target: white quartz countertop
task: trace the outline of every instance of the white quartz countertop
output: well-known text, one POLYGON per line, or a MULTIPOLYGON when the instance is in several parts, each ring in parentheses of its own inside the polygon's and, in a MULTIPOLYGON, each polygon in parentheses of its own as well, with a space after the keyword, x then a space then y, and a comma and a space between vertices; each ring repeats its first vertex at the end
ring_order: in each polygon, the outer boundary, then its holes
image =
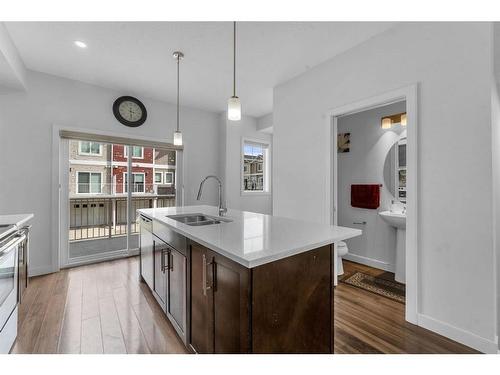
POLYGON ((361 235, 362 231, 358 229, 309 222, 269 215, 229 209, 225 217, 233 221, 231 222, 202 226, 189 226, 166 216, 190 213, 202 213, 217 217, 218 213, 217 207, 203 205, 199 206, 169 207, 165 208, 139 209, 137 212, 167 226, 177 232, 246 267, 251 268, 268 263, 330 244, 361 235))
POLYGON ((19 228, 23 226, 23 225, 34 217, 34 214, 15 214, 13 215, 0 215, 0 225, 14 225, 19 228))

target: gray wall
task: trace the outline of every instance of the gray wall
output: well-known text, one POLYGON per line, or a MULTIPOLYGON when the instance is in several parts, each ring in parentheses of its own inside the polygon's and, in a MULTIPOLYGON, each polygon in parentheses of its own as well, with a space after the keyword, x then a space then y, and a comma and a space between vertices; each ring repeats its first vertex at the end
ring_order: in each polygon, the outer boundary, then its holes
POLYGON ((356 227, 363 230, 363 235, 346 241, 350 252, 345 258, 389 271, 394 272, 396 247, 395 228, 391 227, 378 215, 379 211, 388 210, 394 198, 384 180, 384 168, 385 160, 391 148, 399 139, 404 128, 399 125, 387 130, 381 128, 381 117, 406 112, 406 106, 404 102, 394 104, 339 118, 338 124, 338 133, 350 133, 350 153, 338 153, 338 224, 343 226, 356 227), (378 210, 356 208, 352 207, 350 203, 350 185, 355 184, 375 184, 378 183, 383 184, 381 191, 381 204, 378 210), (367 225, 356 225, 353 223, 365 221, 367 225))
POLYGON ((419 225, 418 264, 419 322, 436 331, 485 351, 496 350, 496 301, 493 232, 491 119, 492 27, 491 23, 409 23, 401 24, 277 87, 274 92, 274 162, 273 211, 278 216, 296 217, 319 222, 328 222, 330 215, 327 169, 329 159, 328 114, 329 110, 415 83, 419 85, 418 102, 418 221, 419 225), (304 181, 299 186, 293 183, 298 180, 304 181))
POLYGON ((500 104, 499 89, 497 84, 493 78, 492 83, 491 112, 492 134, 492 152, 493 180, 493 203, 494 213, 493 217, 494 237, 494 243, 496 258, 496 284, 497 304, 497 333, 500 337, 500 311, 498 310, 498 306, 500 306, 500 278, 499 274, 500 266, 500 104))
MULTIPOLYGON (((58 245, 51 242, 51 233, 58 229, 51 226, 51 215, 56 215, 51 210, 51 192, 58 187, 52 185, 51 180, 52 167, 52 125, 56 124, 69 127, 84 128, 90 132, 97 130, 127 135, 148 137, 171 142, 175 123, 175 105, 140 97, 148 111, 148 118, 145 124, 138 128, 127 128, 117 122, 112 113, 112 105, 117 96, 135 93, 115 91, 49 75, 29 71, 27 77, 27 91, 0 96, 0 173, 2 180, 0 187, 0 214, 34 213, 31 256, 31 274, 39 274, 53 271, 52 264, 58 263, 58 259, 52 259, 53 249, 58 245)), ((186 204, 196 204, 195 197, 199 182, 206 174, 216 174, 220 172, 217 150, 219 146, 219 123, 217 114, 195 109, 181 108, 181 125, 185 146, 184 156, 185 166, 185 196, 186 204)), ((216 204, 216 187, 210 185, 204 195, 203 203, 216 204)))
POLYGON ((244 195, 241 194, 241 150, 243 138, 266 141, 271 143, 271 155, 272 153, 272 135, 257 130, 257 120, 249 116, 243 116, 240 122, 228 121, 225 113, 220 116, 221 126, 221 139, 225 140, 224 144, 221 148, 221 161, 224 168, 224 179, 227 202, 228 207, 236 209, 267 214, 272 214, 272 191, 268 194, 244 195))

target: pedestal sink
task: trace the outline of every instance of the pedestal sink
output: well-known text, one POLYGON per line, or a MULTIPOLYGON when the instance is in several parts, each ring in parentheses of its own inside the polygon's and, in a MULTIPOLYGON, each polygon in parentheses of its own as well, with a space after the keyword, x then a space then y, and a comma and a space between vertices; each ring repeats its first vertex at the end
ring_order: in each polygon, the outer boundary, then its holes
POLYGON ((379 212, 379 214, 384 221, 396 229, 396 255, 395 278, 396 282, 405 283, 405 268, 406 264, 405 259, 405 254, 406 250, 405 248, 406 226, 406 214, 401 212, 382 211, 384 212, 379 212))

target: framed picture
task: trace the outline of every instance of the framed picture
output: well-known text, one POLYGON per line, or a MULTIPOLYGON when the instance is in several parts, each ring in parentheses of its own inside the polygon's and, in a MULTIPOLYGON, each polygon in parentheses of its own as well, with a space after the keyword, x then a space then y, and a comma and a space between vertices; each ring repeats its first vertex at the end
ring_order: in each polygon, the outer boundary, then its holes
POLYGON ((346 153, 350 152, 350 133, 338 133, 337 143, 338 149, 338 153, 346 153))

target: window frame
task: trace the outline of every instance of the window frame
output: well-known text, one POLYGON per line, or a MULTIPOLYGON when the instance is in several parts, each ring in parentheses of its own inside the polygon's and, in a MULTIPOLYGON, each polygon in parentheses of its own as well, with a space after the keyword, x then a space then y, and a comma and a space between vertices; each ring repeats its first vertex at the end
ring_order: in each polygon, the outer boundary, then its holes
MULTIPOLYGON (((133 151, 132 154, 132 159, 144 159, 144 147, 142 146, 135 146, 131 145, 132 149, 135 147, 140 147, 141 149, 141 155, 140 157, 136 156, 133 156, 133 151)), ((124 157, 127 158, 128 158, 128 150, 129 146, 125 145, 124 146, 124 157)))
POLYGON ((97 171, 76 171, 76 190, 75 194, 82 195, 98 195, 103 194, 103 172, 97 171), (89 175, 89 193, 79 192, 79 174, 81 173, 88 173, 89 175), (91 187, 90 189, 91 183, 91 174, 100 174, 100 192, 96 193, 91 192, 91 187))
POLYGON ((78 143, 78 155, 87 156, 102 156, 103 154, 103 144, 99 142, 93 141, 83 141, 79 140, 78 143), (91 144, 96 143, 99 145, 99 153, 85 152, 83 152, 81 147, 83 142, 88 142, 89 144, 89 150, 92 150, 91 144))
POLYGON ((240 192, 241 196, 271 195, 271 183, 272 177, 271 172, 271 168, 272 146, 271 141, 259 139, 254 139, 250 138, 242 137, 241 141, 240 150, 241 155, 240 166, 240 192), (262 166, 263 184, 263 190, 245 190, 244 185, 244 177, 245 173, 244 168, 244 150, 245 144, 250 144, 261 145, 263 149, 263 162, 262 166))
POLYGON ((154 173, 154 184, 163 184, 163 172, 159 171, 160 172, 156 171, 154 173), (156 180, 156 176, 159 175, 160 175, 160 182, 157 182, 156 180))
MULTIPOLYGON (((132 172, 132 175, 141 174, 143 175, 143 186, 144 188, 142 192, 136 192, 132 191, 132 194, 145 194, 146 192, 146 185, 145 172, 132 172)), ((128 171, 123 173, 124 174, 123 181, 123 193, 126 194, 128 193, 127 188, 127 178, 129 177, 125 177, 131 172, 129 172, 128 171)), ((134 183, 135 182, 132 182, 132 186, 134 183)))
POLYGON ((170 171, 166 171, 165 173, 164 171, 164 184, 167 185, 172 186, 174 183, 174 172, 170 171), (172 182, 165 182, 167 181, 166 176, 168 174, 170 174, 172 178, 172 182))

